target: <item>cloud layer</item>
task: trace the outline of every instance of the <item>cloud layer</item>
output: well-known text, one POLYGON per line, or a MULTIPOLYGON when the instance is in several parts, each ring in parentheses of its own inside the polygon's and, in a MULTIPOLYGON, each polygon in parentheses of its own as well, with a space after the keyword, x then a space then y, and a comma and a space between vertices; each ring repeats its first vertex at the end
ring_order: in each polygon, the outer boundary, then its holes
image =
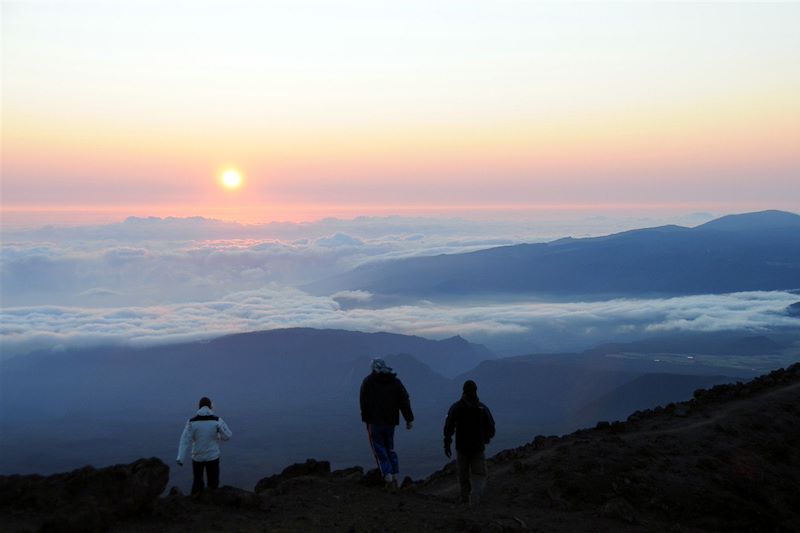
POLYGON ((55 305, 74 306, 139 306, 219 299, 234 292, 258 289, 269 283, 296 285, 333 275, 367 262, 419 255, 466 252, 501 245, 548 240, 570 234, 602 233, 644 222, 638 219, 544 220, 504 220, 486 221, 389 217, 346 220, 328 219, 312 223, 276 223, 257 225, 245 225, 195 218, 130 218, 123 222, 97 226, 47 227, 34 230, 4 231, 0 261, 0 284, 3 306, 55 305))
POLYGON ((599 302, 552 303, 533 302, 461 304, 457 306, 439 305, 428 302, 375 309, 349 308, 341 305, 336 299, 370 300, 366 293, 321 297, 311 296, 299 290, 275 284, 258 290, 237 292, 212 301, 141 307, 109 308, 42 306, 8 308, 3 310, 0 333, 4 357, 35 350, 117 343, 139 346, 210 338, 229 333, 287 327, 337 328, 366 331, 387 331, 439 338, 460 334, 483 343, 509 337, 536 338, 543 348, 583 344, 664 331, 718 331, 736 329, 755 331, 784 326, 798 327, 800 320, 782 314, 785 307, 798 299, 797 295, 781 292, 757 292, 647 300, 622 299, 599 302))
POLYGON ((505 244, 540 240, 568 234, 579 235, 578 226, 595 231, 633 223, 609 219, 568 223, 562 220, 546 223, 386 217, 320 221, 306 224, 280 223, 251 226, 201 219, 133 219, 103 226, 53 227, 4 234, 0 271, 3 304, 0 337, 4 357, 39 349, 117 343, 144 345, 207 338, 228 333, 296 326, 396 332, 438 337, 460 334, 495 347, 513 345, 513 350, 563 350, 609 341, 674 331, 709 331, 797 326, 799 321, 781 314, 783 309, 800 298, 790 293, 749 293, 650 300, 614 300, 602 302, 552 303, 502 300, 462 301, 455 303, 379 300, 366 291, 346 291, 323 297, 309 295, 294 287, 369 262, 408 256, 463 252, 505 244))

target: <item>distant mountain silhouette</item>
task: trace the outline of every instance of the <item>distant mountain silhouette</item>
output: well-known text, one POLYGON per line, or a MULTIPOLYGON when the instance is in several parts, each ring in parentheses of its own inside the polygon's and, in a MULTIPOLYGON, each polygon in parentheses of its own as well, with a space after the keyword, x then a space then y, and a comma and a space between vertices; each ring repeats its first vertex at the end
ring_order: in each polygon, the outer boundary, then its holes
POLYGON ((240 479, 252 471, 238 459, 249 455, 259 457, 265 467, 296 459, 296 454, 318 447, 316 435, 325 434, 325 446, 340 448, 344 457, 353 462, 370 457, 358 409, 358 392, 362 380, 370 371, 370 358, 383 356, 396 370, 411 394, 413 405, 423 416, 415 435, 434 431, 444 403, 459 391, 449 378, 495 356, 489 349, 458 337, 438 341, 400 334, 294 328, 223 336, 209 341, 172 344, 141 349, 117 346, 38 352, 3 361, 0 416, 4 423, 0 473, 14 467, 27 471, 50 471, 60 465, 113 462, 135 458, 136 450, 149 449, 151 456, 174 452, 176 432, 194 411, 200 396, 210 396, 237 436, 244 430, 247 438, 235 438, 225 446, 235 451, 226 471, 232 479, 240 479), (265 443, 273 443, 265 450, 259 448, 265 443))
POLYGON ((796 231, 798 228, 798 215, 793 213, 775 210, 768 210, 757 212, 723 216, 700 225, 698 228, 724 231, 745 232, 778 231, 796 231))
POLYGON ((752 375, 725 368, 726 376, 719 369, 700 365, 685 366, 644 360, 620 359, 592 351, 582 354, 529 355, 486 361, 456 380, 472 379, 479 384, 479 394, 494 409, 496 418, 504 423, 505 432, 519 439, 534 429, 540 432, 561 433, 572 430, 594 420, 587 419, 586 412, 593 417, 611 419, 620 415, 618 398, 621 394, 629 404, 622 413, 638 408, 652 407, 661 403, 687 400, 695 389, 752 375), (636 383, 646 377, 655 389, 638 387, 636 383))
POLYGON ((698 389, 709 388, 715 385, 731 382, 731 377, 722 376, 669 374, 654 374, 643 375, 623 384, 580 409, 573 417, 573 423, 578 426, 592 424, 601 419, 608 421, 624 420, 632 411, 649 408, 691 398, 694 391, 698 389))
MULTIPOLYGON (((146 348, 110 347, 36 353, 4 361, 2 372, 2 446, 0 472, 49 472, 86 463, 105 464, 134 460, 142 455, 169 457, 176 453, 176 439, 185 420, 193 414, 200 396, 210 396, 236 437, 226 444, 224 479, 235 484, 254 483, 253 461, 265 472, 323 450, 338 466, 369 463, 371 459, 358 409, 358 391, 373 356, 384 356, 408 389, 417 420, 413 431, 400 433, 405 471, 414 476, 438 467, 439 451, 424 444, 440 437, 447 408, 459 396, 464 379, 476 379, 481 397, 491 406, 501 431, 492 446, 510 446, 530 438, 532 433, 559 434, 576 429, 576 414, 624 385, 650 373, 712 376, 711 381, 753 376, 744 371, 654 361, 650 358, 624 358, 601 351, 578 354, 535 355, 497 359, 486 349, 459 337, 438 341, 403 335, 300 328, 225 336, 214 340, 146 348), (451 373, 446 377, 430 367, 442 364, 451 373)), ((673 388, 656 400, 686 400, 686 388, 673 388)), ((599 417, 615 416, 616 404, 602 404, 593 412, 599 417)), ((635 406, 652 406, 653 398, 646 395, 630 400, 635 406)), ((185 482, 189 469, 173 470, 174 484, 185 482)))
POLYGON ((492 248, 471 253, 402 259, 364 265, 344 274, 311 284, 306 288, 317 293, 328 293, 341 290, 365 290, 377 295, 393 295, 453 298, 474 295, 521 293, 545 296, 577 296, 606 297, 620 295, 678 295, 732 292, 754 290, 778 290, 795 289, 800 286, 800 215, 777 210, 723 217, 694 228, 667 226, 635 230, 602 237, 578 239, 566 238, 543 244, 525 244, 492 248))

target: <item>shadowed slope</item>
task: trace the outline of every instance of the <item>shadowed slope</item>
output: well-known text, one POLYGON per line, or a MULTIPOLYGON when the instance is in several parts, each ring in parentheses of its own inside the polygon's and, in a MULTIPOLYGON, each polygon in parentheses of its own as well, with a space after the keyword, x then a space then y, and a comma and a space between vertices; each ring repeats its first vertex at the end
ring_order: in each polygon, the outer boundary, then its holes
MULTIPOLYGON (((154 512, 116 525, 116 531, 432 531, 798 531, 800 525, 800 363, 743 384, 722 385, 696 392, 693 400, 632 414, 625 423, 603 424, 562 437, 537 437, 529 444, 497 454, 490 461, 489 492, 482 505, 472 510, 455 503, 457 490, 453 463, 419 483, 408 482, 396 495, 371 486, 358 468, 331 472, 327 463, 313 461, 292 467, 260 483, 258 494, 229 487, 195 500, 176 495, 158 501, 154 512)), ((29 525, 42 518, 32 517, 29 525)))

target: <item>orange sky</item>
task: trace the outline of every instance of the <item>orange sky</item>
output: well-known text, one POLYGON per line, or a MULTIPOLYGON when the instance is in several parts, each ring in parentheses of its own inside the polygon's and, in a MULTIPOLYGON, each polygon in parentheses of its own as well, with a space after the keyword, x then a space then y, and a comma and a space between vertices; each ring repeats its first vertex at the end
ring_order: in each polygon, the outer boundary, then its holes
POLYGON ((504 9, 444 2, 435 10, 423 1, 399 10, 390 4, 350 2, 317 11, 304 3, 176 5, 156 10, 154 3, 87 3, 77 12, 59 4, 3 4, 2 207, 5 212, 88 209, 193 214, 258 212, 293 220, 343 213, 401 213, 509 206, 665 206, 797 209, 800 203, 800 72, 800 5, 660 5, 577 4, 539 5, 512 2, 504 9), (227 167, 239 168, 246 180, 239 191, 225 191, 218 185, 219 174, 227 167), (139 37, 146 28, 150 37, 145 43, 139 37))

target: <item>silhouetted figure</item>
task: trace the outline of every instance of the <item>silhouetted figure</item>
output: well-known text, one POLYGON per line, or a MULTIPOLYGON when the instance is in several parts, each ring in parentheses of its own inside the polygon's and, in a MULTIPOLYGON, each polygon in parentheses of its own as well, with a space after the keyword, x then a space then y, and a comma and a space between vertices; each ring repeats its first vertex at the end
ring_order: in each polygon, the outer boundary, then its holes
POLYGON ((361 418, 366 424, 371 447, 387 487, 396 487, 399 470, 398 457, 394 449, 394 436, 395 428, 399 423, 399 412, 403 415, 408 431, 412 428, 414 418, 407 391, 392 369, 381 358, 374 358, 371 365, 372 372, 363 380, 360 391, 360 400, 361 418))
POLYGON ((476 382, 468 379, 463 385, 462 397, 450 407, 444 427, 444 450, 447 457, 452 457, 451 444, 453 433, 456 437, 457 465, 462 502, 474 505, 479 503, 485 489, 487 473, 484 453, 485 447, 495 435, 495 424, 490 411, 478 398, 476 382))
POLYGON ((219 440, 227 441, 232 436, 232 432, 221 418, 213 413, 211 400, 205 396, 199 400, 199 408, 195 416, 188 420, 180 438, 177 462, 178 466, 183 466, 183 462, 187 452, 191 446, 193 473, 193 483, 191 491, 193 495, 201 492, 204 488, 203 472, 206 471, 208 488, 215 489, 219 486, 219 461, 220 453, 219 440))

